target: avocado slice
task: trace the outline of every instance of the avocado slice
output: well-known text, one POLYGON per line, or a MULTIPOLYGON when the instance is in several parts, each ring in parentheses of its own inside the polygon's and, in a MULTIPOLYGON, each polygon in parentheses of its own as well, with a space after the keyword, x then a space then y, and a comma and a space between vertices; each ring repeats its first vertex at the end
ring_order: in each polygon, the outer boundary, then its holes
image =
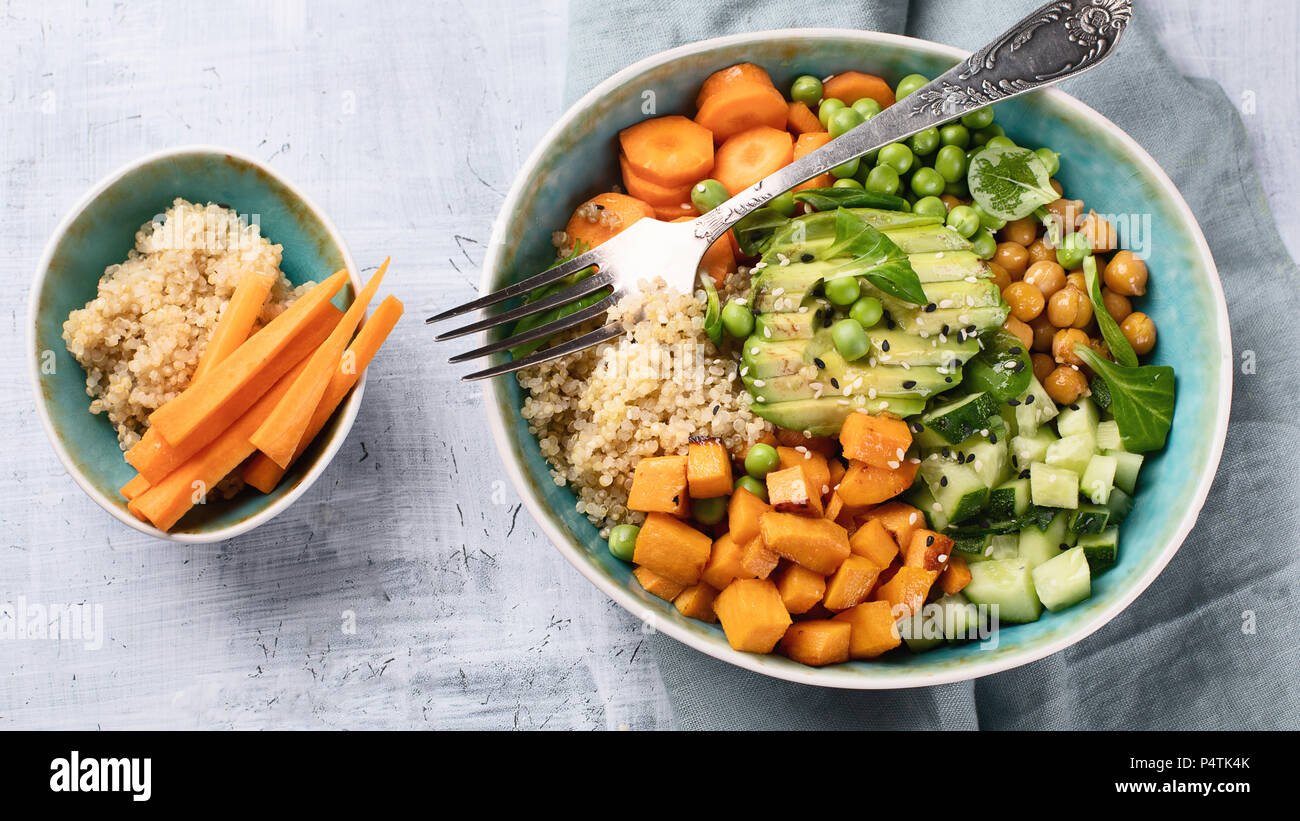
POLYGON ((772 403, 757 402, 750 407, 756 414, 781 428, 807 432, 810 436, 825 436, 837 434, 848 414, 863 409, 870 413, 886 411, 902 416, 910 416, 923 411, 924 400, 900 398, 870 400, 860 395, 847 399, 840 397, 824 397, 820 399, 806 399, 772 403))

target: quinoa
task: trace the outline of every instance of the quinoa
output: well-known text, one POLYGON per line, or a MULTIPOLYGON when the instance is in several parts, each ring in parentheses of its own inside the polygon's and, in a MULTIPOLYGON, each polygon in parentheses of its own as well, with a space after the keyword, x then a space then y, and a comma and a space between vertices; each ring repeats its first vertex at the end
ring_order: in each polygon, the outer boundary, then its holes
POLYGON ((62 329, 67 349, 86 371, 86 389, 92 414, 106 414, 116 430, 120 447, 125 451, 138 442, 148 426, 148 414, 184 390, 236 285, 246 274, 260 273, 276 279, 259 320, 263 325, 288 307, 303 289, 294 289, 279 269, 283 248, 261 237, 259 226, 243 220, 232 209, 210 203, 203 207, 177 197, 161 220, 143 224, 125 261, 108 267, 99 281, 96 297, 70 314, 62 329))
POLYGON ((697 295, 668 292, 662 280, 641 283, 641 292, 624 297, 609 313, 607 321, 621 322, 627 333, 614 341, 518 372, 518 381, 527 392, 521 412, 550 466, 555 484, 570 486, 578 497, 576 508, 604 533, 616 523, 640 523, 645 515, 626 508, 634 468, 641 457, 685 453, 691 436, 717 437, 732 454, 739 454, 771 427, 750 410, 751 398, 738 378, 738 353, 718 350, 704 332, 703 291, 697 295))

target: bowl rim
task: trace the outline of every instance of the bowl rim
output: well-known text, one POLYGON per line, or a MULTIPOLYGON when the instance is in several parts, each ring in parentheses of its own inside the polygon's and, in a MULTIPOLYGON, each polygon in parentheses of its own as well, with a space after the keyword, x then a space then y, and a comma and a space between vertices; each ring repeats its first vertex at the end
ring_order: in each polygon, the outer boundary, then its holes
MULTIPOLYGON (((1218 322, 1225 332, 1225 375, 1218 387, 1219 412, 1216 418, 1209 462, 1177 525, 1175 533, 1146 572, 1135 580, 1112 604, 1039 647, 934 672, 899 669, 895 674, 855 678, 828 674, 820 668, 775 667, 761 663, 765 658, 704 642, 682 625, 661 618, 634 594, 597 572, 584 556, 585 549, 543 512, 546 507, 512 456, 505 415, 498 410, 506 405, 502 378, 488 380, 483 388, 491 433, 506 470, 528 511, 552 544, 585 578, 635 617, 700 652, 746 670, 795 683, 843 689, 893 689, 937 685, 975 679, 1024 665, 1061 651, 1097 631, 1130 605, 1164 569, 1193 527, 1206 500, 1222 454, 1230 411, 1233 374, 1230 328, 1224 294, 1214 260, 1196 218, 1171 179, 1142 146, 1105 116, 1058 88, 1050 87, 1034 91, 1085 117, 1118 140, 1153 177, 1174 206, 1178 218, 1191 227, 1196 249, 1207 270, 1218 322)), ((786 28, 724 36, 686 44, 643 58, 608 77, 573 103, 543 137, 520 168, 498 214, 484 259, 479 293, 492 291, 491 279, 508 244, 504 229, 509 215, 518 206, 551 143, 598 100, 633 77, 653 67, 716 48, 794 38, 806 40, 855 40, 866 45, 884 43, 958 61, 969 57, 971 52, 944 44, 892 33, 829 28, 786 28)))
POLYGON ((54 253, 70 227, 105 190, 129 174, 148 165, 186 155, 222 155, 250 165, 283 186, 317 218, 343 258, 354 293, 359 292, 361 285, 356 264, 342 235, 326 213, 300 188, 265 162, 242 151, 212 144, 188 144, 155 151, 120 166, 99 180, 69 209, 50 235, 37 266, 28 297, 27 343, 30 379, 38 414, 47 437, 67 472, 88 496, 116 519, 137 531, 167 541, 194 544, 218 543, 250 531, 283 512, 312 486, 339 450, 351 429, 359 410, 367 378, 363 371, 342 409, 343 414, 331 437, 300 481, 262 511, 231 525, 201 533, 169 533, 136 519, 91 483, 72 459, 54 427, 41 392, 41 374, 38 366, 36 319, 40 298, 54 253))

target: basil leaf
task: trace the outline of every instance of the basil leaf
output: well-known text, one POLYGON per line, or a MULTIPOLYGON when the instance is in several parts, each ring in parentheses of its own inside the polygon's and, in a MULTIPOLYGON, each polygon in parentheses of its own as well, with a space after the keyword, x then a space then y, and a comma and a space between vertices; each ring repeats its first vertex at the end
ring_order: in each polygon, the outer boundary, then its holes
MULTIPOLYGON (((556 320, 563 318, 592 305, 610 295, 612 289, 607 287, 562 306, 521 318, 512 330, 512 335, 516 335, 556 320)), ((517 360, 540 348, 554 338, 553 336, 520 344, 510 349, 512 359, 517 360)))
POLYGON ((925 304, 928 300, 906 254, 883 233, 841 206, 836 210, 834 239, 831 247, 821 255, 828 260, 838 256, 852 256, 855 262, 867 268, 862 275, 872 284, 884 292, 912 304, 925 304))
POLYGON ((967 180, 971 196, 984 211, 995 217, 1008 220, 1024 218, 1038 208, 1059 198, 1050 184, 1050 176, 1045 165, 1034 151, 1016 146, 984 147, 972 156, 969 166, 967 180))
POLYGON ((986 337, 984 347, 963 368, 962 386, 970 388, 970 392, 987 392, 1000 403, 1022 395, 1029 389, 1033 371, 1030 355, 1018 338, 1005 330, 998 329, 996 333, 986 337))
POLYGON ((1118 426, 1125 450, 1138 453, 1157 450, 1163 447, 1172 424, 1175 404, 1175 381, 1174 368, 1167 366, 1126 366, 1110 362, 1085 345, 1079 344, 1074 346, 1075 353, 1106 383, 1110 397, 1110 410, 1118 426))
POLYGON ((706 312, 704 320, 704 331, 715 345, 720 345, 722 341, 721 309, 719 296, 711 276, 705 272, 701 278, 703 288, 706 293, 706 312))
POLYGON ((903 198, 887 194, 850 188, 818 188, 799 191, 794 194, 795 201, 806 204, 816 211, 831 211, 839 207, 850 208, 872 208, 897 211, 905 210, 907 203, 903 198))
POLYGON ((757 209, 737 222, 733 229, 741 253, 747 257, 761 256, 776 230, 787 225, 791 220, 770 207, 765 206, 757 209))
POLYGON ((1084 257, 1083 268, 1089 298, 1092 303, 1094 314, 1105 342, 1116 362, 1129 367, 1137 367, 1140 363, 1127 338, 1123 333, 1118 324, 1105 309, 1101 293, 1095 256, 1084 257))

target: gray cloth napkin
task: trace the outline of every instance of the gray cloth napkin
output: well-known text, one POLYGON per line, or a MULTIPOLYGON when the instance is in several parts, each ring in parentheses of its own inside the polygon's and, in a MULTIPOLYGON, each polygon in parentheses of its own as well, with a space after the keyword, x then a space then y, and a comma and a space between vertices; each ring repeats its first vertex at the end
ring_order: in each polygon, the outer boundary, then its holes
MULTIPOLYGON (((1146 26, 1140 5, 1117 53, 1103 68, 1063 84, 1065 90, 1102 112, 1144 146, 1170 175, 1191 206, 1209 241, 1226 293, 1238 365, 1253 357, 1255 373, 1236 373, 1229 432, 1218 474, 1197 526, 1157 581, 1117 618, 1087 639, 1042 661, 971 682, 901 691, 847 692, 779 682, 726 665, 661 635, 652 645, 680 728, 692 729, 1295 729, 1300 722, 1300 639, 1300 560, 1300 384, 1293 358, 1300 347, 1300 276, 1279 237, 1254 170, 1248 142, 1236 111, 1218 85, 1181 76, 1146 26)), ((1041 3, 934 0, 923 2, 837 2, 807 6, 778 1, 665 0, 622 6, 603 0, 572 0, 567 90, 571 100, 633 60, 694 40, 746 31, 811 25, 893 31, 973 50, 1041 3)))

